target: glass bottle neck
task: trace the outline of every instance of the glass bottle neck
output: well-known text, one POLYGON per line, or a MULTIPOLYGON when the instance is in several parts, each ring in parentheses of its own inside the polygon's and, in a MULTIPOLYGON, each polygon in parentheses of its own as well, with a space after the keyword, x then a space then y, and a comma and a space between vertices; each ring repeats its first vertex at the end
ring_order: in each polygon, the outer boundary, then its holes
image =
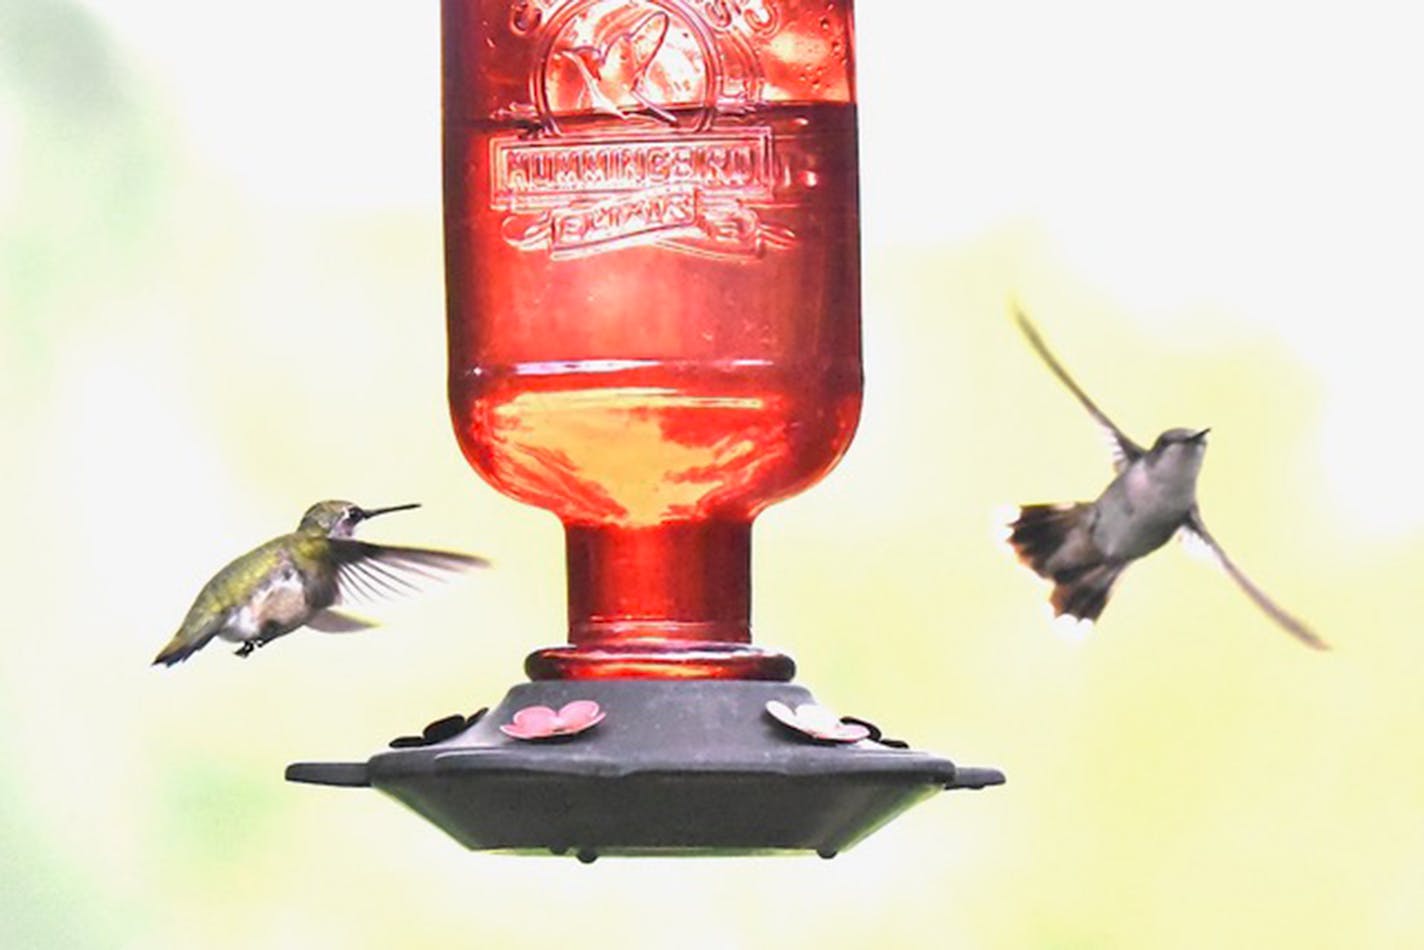
POLYGON ((708 521, 667 523, 644 527, 566 525, 568 581, 569 642, 576 646, 609 645, 648 639, 744 644, 750 642, 750 521, 708 521))
POLYGON ((566 524, 569 620, 569 644, 536 651, 526 659, 526 671, 533 680, 635 678, 791 680, 796 668, 790 656, 752 646, 750 630, 750 520, 715 520, 702 522, 675 522, 635 528, 566 524))

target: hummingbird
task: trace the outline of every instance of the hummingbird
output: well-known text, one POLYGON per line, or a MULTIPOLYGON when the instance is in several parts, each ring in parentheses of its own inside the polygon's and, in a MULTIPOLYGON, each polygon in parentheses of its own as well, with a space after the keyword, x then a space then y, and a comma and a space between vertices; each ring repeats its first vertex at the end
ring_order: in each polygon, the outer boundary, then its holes
POLYGON ((429 549, 381 545, 355 540, 353 534, 357 524, 379 515, 420 507, 415 503, 370 509, 342 500, 325 500, 309 507, 295 531, 272 539, 226 565, 202 588, 179 628, 152 663, 170 666, 183 661, 216 637, 241 644, 235 654, 245 657, 270 641, 304 626, 323 632, 340 633, 370 628, 372 624, 332 608, 356 596, 372 596, 416 590, 415 579, 489 565, 486 559, 471 555, 429 549))
POLYGON ((592 110, 626 120, 637 109, 631 109, 630 98, 645 110, 670 125, 677 125, 677 118, 651 101, 643 91, 647 71, 661 50, 669 28, 670 18, 666 12, 656 11, 643 16, 629 28, 608 38, 601 46, 587 45, 559 48, 554 52, 573 65, 581 76, 592 110))
POLYGON ((1127 565, 1161 547, 1176 534, 1208 551, 1252 601, 1287 632, 1314 649, 1327 649, 1327 644, 1299 620, 1280 607, 1231 560, 1205 526, 1196 498, 1196 483, 1202 465, 1209 429, 1172 428, 1162 432, 1148 449, 1131 439, 1090 399, 1054 356, 1024 313, 1016 308, 1016 323, 1040 358, 1104 430, 1112 449, 1116 477, 1094 502, 1023 505, 1009 528, 1009 542, 1023 563, 1055 585, 1050 598, 1055 614, 1092 622, 1101 615, 1114 582, 1127 565))

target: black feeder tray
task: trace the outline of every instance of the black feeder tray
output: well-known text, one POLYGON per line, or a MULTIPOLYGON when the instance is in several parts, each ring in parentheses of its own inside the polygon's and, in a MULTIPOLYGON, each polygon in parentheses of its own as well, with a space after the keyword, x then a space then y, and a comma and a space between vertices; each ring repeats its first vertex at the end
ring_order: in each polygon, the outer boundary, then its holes
POLYGON ((604 854, 703 855, 809 851, 831 858, 914 804, 944 789, 978 789, 1005 781, 997 769, 963 767, 883 737, 871 726, 871 737, 848 745, 819 741, 776 720, 765 709, 773 699, 793 708, 815 702, 805 688, 785 683, 744 680, 627 680, 547 680, 516 685, 491 712, 433 722, 421 737, 403 737, 365 763, 292 763, 285 777, 294 782, 379 789, 407 805, 472 850, 571 853, 587 863, 604 854), (519 710, 538 705, 556 710, 576 700, 595 700, 606 717, 585 732, 537 741, 514 739, 500 730, 519 710))

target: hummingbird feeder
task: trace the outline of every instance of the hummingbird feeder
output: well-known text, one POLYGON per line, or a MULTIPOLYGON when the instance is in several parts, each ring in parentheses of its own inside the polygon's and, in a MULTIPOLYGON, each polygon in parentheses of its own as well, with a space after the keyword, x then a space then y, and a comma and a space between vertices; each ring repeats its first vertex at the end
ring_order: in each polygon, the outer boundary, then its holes
POLYGON ((750 642, 750 524, 766 506, 808 488, 832 468, 851 442, 861 404, 858 174, 851 0, 443 0, 444 191, 450 403, 456 436, 472 467, 503 493, 554 512, 566 527, 569 642, 531 653, 522 682, 489 712, 440 720, 364 762, 291 764, 290 781, 382 789, 472 848, 577 854, 814 852, 830 857, 936 791, 1001 784, 999 771, 964 767, 882 736, 869 722, 835 716, 795 684, 792 658, 750 642))

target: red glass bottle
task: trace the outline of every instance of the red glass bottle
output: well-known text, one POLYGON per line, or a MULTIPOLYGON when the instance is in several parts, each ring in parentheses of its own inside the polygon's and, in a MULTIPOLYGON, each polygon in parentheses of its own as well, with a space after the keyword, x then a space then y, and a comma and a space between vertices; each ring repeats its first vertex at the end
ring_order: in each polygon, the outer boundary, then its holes
POLYGON ((857 168, 851 0, 444 0, 444 168, 451 409, 461 448, 476 470, 507 495, 553 511, 567 527, 569 644, 532 653, 526 669, 534 679, 612 677, 791 678, 792 661, 750 645, 750 529, 759 511, 821 479, 846 450, 858 420, 861 390, 857 168))

